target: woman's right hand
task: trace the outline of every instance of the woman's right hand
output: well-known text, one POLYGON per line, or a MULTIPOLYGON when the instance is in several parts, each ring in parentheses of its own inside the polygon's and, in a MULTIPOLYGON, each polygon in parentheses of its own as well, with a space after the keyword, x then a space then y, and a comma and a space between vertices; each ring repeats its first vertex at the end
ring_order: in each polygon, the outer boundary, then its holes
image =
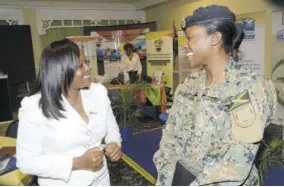
POLYGON ((102 167, 103 159, 103 152, 101 149, 97 148, 94 148, 87 150, 83 155, 79 157, 75 157, 73 160, 73 165, 72 169, 75 170, 88 170, 99 169, 102 167))

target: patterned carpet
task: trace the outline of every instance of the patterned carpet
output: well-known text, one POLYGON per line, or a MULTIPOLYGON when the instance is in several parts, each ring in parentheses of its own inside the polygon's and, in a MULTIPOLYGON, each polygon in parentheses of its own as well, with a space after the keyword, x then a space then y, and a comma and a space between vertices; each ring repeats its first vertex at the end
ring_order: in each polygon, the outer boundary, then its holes
POLYGON ((110 174, 111 184, 113 186, 152 186, 152 184, 142 176, 138 173, 122 160, 119 161, 114 163, 108 160, 108 166, 110 174))
MULTIPOLYGON (((110 175, 111 181, 111 185, 114 186, 153 186, 152 184, 137 172, 122 160, 119 161, 114 163, 108 160, 108 164, 110 175)), ((141 132, 157 128, 162 127, 163 123, 161 122, 162 121, 149 119, 145 120, 145 119, 135 126, 134 127, 134 132, 141 132)))

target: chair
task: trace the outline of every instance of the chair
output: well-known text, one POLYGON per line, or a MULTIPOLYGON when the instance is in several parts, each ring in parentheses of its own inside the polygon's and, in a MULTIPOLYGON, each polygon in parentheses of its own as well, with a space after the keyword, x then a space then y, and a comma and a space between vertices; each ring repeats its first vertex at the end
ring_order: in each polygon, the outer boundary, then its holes
POLYGON ((7 131, 6 132, 6 136, 11 138, 15 138, 15 139, 17 138, 18 126, 19 121, 18 120, 14 120, 8 127, 7 131))
POLYGON ((164 123, 168 120, 169 113, 165 112, 167 113, 162 113, 159 115, 159 119, 164 123))
MULTIPOLYGON (((14 120, 8 127, 6 132, 6 136, 8 137, 17 139, 18 128, 19 122, 18 120, 14 120)), ((32 176, 32 177, 31 181, 29 178, 29 182, 27 182, 25 183, 31 186, 39 186, 37 182, 37 178, 36 176, 32 176)), ((11 175, 12 179, 14 177, 13 174, 14 173, 10 174, 7 175, 11 175)), ((24 174, 19 173, 22 175, 24 174)), ((14 171, 17 172, 19 171, 14 171)), ((27 177, 28 179, 28 176, 27 177)))

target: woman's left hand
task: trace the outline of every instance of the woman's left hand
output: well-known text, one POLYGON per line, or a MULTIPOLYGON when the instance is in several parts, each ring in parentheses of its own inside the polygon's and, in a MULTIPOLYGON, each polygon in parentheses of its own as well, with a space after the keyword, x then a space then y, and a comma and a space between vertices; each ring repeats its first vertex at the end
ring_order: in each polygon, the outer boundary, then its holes
POLYGON ((105 149, 106 153, 105 151, 106 156, 108 156, 109 157, 111 161, 117 161, 121 158, 122 152, 121 153, 121 148, 118 144, 114 143, 109 143, 108 145, 107 143, 107 148, 105 149))

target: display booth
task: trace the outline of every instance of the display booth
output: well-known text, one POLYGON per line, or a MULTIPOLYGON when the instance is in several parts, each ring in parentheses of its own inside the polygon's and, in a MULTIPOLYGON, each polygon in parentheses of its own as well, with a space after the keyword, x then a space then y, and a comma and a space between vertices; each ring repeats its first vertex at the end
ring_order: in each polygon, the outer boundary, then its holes
MULTIPOLYGON (((136 102, 131 103, 133 97, 126 94, 134 91, 136 100, 144 105, 139 109, 141 117, 151 117, 154 119, 158 119, 159 114, 167 111, 167 98, 173 87, 173 35, 172 31, 162 31, 156 32, 157 25, 154 21, 150 23, 145 23, 129 25, 106 26, 84 27, 84 36, 76 36, 67 38, 77 43, 80 49, 81 60, 84 60, 90 64, 91 74, 92 81, 104 84, 109 91, 109 95, 115 115, 120 126, 122 135, 124 141, 129 141, 132 136, 124 135, 122 127, 133 127, 131 120, 133 114, 138 111, 132 111, 136 102), (134 47, 133 52, 138 55, 142 66, 142 73, 141 80, 137 81, 132 85, 130 81, 128 82, 126 78, 128 74, 126 70, 125 65, 121 58, 124 53, 124 44, 131 43, 134 47), (122 112, 127 109, 126 116, 122 112), (120 121, 123 117, 124 121, 120 121), (127 99, 125 101, 125 94, 127 99)), ((134 108, 138 109, 136 105, 134 108)))
POLYGON ((147 70, 147 75, 153 77, 153 81, 158 84, 162 84, 166 87, 173 88, 173 35, 172 31, 162 31, 158 32, 150 32, 146 34, 146 38, 147 70))
POLYGON ((89 65, 90 69, 90 75, 93 80, 97 74, 98 70, 97 65, 97 59, 96 48, 96 44, 95 37, 89 36, 74 36, 72 37, 66 37, 70 40, 76 43, 78 46, 80 50, 80 60, 85 60, 88 65, 89 65))
POLYGON ((134 52, 138 54, 142 65, 142 79, 135 84, 143 84, 148 86, 144 93, 148 104, 158 107, 157 111, 158 113, 166 111, 166 105, 167 99, 165 88, 170 91, 173 87, 173 35, 172 31, 164 31, 156 32, 156 25, 156 22, 146 23, 128 25, 106 26, 84 27, 84 36, 67 37, 79 45, 81 53, 81 59, 84 59, 90 63, 92 80, 105 84, 107 88, 124 87, 116 84, 128 84, 125 79, 121 82, 117 81, 115 86, 113 79, 120 80, 119 74, 123 72, 124 78, 126 73, 124 65, 121 61, 121 57, 124 52, 123 46, 127 43, 130 43, 134 45, 134 52))
POLYGON ((120 72, 124 70, 124 65, 121 59, 122 54, 123 56, 124 51, 123 47, 126 43, 130 43, 134 45, 135 52, 139 55, 140 59, 142 60, 146 59, 146 55, 145 34, 150 30, 147 28, 143 29, 120 30, 114 31, 99 31, 91 32, 91 36, 96 37, 96 42, 98 62, 103 63, 104 65, 104 74, 108 75, 108 77, 112 78, 117 77, 120 72))
MULTIPOLYGON (((136 44, 136 45, 143 46, 144 40, 143 40, 145 32, 152 32, 157 30, 157 26, 156 22, 147 22, 149 23, 131 24, 122 25, 104 26, 88 26, 83 28, 85 37, 86 36, 91 36, 92 34, 95 35, 95 33, 104 36, 104 33, 109 33, 105 39, 105 41, 110 41, 112 40, 117 42, 115 46, 111 46, 116 55, 114 56, 121 55, 123 51, 120 51, 122 45, 119 44, 123 41, 118 40, 124 36, 128 37, 125 39, 126 38, 122 39, 126 41, 140 40, 141 45, 140 43, 136 44), (135 31, 130 34, 131 30, 138 30, 142 31, 142 32, 141 36, 138 35, 139 31, 135 31), (122 32, 117 32, 120 31, 122 32)), ((102 58, 98 58, 98 75, 102 75, 100 76, 106 75, 107 78, 107 76, 105 73, 106 68, 104 66, 105 64, 103 59, 102 58)), ((140 55, 140 59, 142 67, 142 77, 143 77, 147 76, 146 71, 147 73, 146 66, 146 56, 142 55, 140 55)), ((97 49, 99 53, 105 48, 107 48, 105 46, 101 46, 100 43, 101 38, 98 38, 98 45, 99 45, 98 49, 97 49)), ((141 49, 137 48, 138 49, 136 50, 141 52, 141 49)))

